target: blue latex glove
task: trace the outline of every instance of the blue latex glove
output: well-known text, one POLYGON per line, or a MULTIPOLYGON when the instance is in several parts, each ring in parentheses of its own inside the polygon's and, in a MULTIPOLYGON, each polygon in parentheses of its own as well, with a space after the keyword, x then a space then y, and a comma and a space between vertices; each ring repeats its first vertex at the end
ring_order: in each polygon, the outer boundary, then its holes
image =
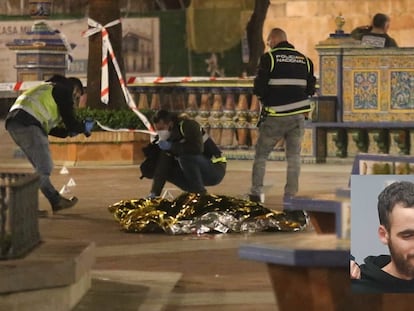
POLYGON ((168 141, 164 140, 162 140, 158 142, 159 148, 162 150, 170 150, 172 145, 172 143, 168 141))
POLYGON ((152 192, 150 193, 149 194, 146 198, 147 199, 155 199, 157 196, 152 192))
POLYGON ((91 132, 94 126, 95 122, 92 118, 86 118, 84 121, 84 129, 85 127, 84 132, 85 136, 87 136, 87 137, 91 135, 91 132))

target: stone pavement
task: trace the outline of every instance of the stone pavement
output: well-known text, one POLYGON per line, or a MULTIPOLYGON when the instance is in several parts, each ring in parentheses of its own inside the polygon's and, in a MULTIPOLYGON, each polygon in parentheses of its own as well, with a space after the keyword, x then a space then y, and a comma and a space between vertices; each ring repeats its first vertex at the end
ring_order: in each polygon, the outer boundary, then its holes
MULTIPOLYGON (((235 310, 278 311, 277 304, 274 298, 266 266, 260 263, 238 259, 238 245, 251 241, 273 241, 282 233, 182 235, 174 236, 163 234, 140 234, 123 232, 108 210, 108 206, 120 200, 143 197, 149 192, 150 180, 139 180, 139 167, 131 166, 104 167, 97 165, 80 167, 67 167, 69 174, 60 174, 61 167, 56 167, 51 180, 59 190, 72 178, 76 185, 66 195, 76 195, 80 202, 72 209, 39 220, 42 240, 60 241, 94 241, 96 246, 96 261, 92 273, 92 287, 76 307, 74 311, 117 310, 149 310, 176 311, 193 310, 210 311, 217 310, 230 311, 235 310)), ((302 169, 300 194, 326 193, 347 185, 352 163, 337 164, 303 164, 302 169)), ((220 185, 208 188, 210 193, 238 196, 248 193, 252 163, 248 160, 233 160, 228 163, 228 173, 220 185)), ((265 182, 267 207, 280 209, 282 192, 285 179, 285 163, 270 161, 268 165, 265 182)), ((25 158, 14 158, 16 149, 0 123, 0 171, 5 172, 15 171, 22 172, 32 171, 25 158)), ((50 211, 50 207, 40 193, 39 207, 50 211)), ((167 185, 173 194, 175 187, 167 185)))

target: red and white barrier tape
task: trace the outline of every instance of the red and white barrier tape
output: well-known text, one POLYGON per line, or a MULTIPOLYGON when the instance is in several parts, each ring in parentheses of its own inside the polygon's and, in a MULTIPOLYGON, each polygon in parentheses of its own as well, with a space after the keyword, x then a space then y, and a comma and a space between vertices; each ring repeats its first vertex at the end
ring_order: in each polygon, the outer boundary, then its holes
POLYGON ((102 129, 106 131, 115 132, 136 132, 148 134, 152 136, 158 135, 155 133, 157 132, 147 130, 131 129, 124 128, 118 129, 113 129, 102 124, 98 121, 96 120, 97 125, 102 129))
MULTIPOLYGON (((151 77, 129 77, 127 80, 127 85, 140 84, 152 84, 175 83, 198 82, 207 81, 219 81, 217 82, 223 81, 223 82, 231 80, 232 82, 238 78, 220 78, 199 76, 195 77, 151 77)), ((10 82, 0 83, 0 91, 23 91, 40 84, 45 81, 24 81, 22 82, 10 82)), ((86 79, 81 79, 84 86, 88 85, 86 79)), ((240 80, 243 81, 243 79, 240 80)))
POLYGON ((159 84, 166 83, 184 83, 188 82, 217 81, 233 81, 238 79, 239 78, 231 77, 222 78, 212 77, 199 76, 197 77, 130 77, 128 80, 128 84, 136 84, 145 83, 154 84, 161 83, 159 84))
POLYGON ((19 91, 26 90, 30 88, 38 85, 42 83, 44 83, 44 81, 25 81, 23 82, 4 83, 0 83, 0 91, 19 91))
MULTIPOLYGON (((90 28, 81 35, 84 37, 88 37, 97 33, 101 32, 102 38, 102 54, 101 77, 101 101, 107 105, 109 101, 109 97, 108 62, 108 53, 109 53, 119 79, 122 90, 125 86, 125 84, 117 61, 110 41, 109 39, 109 35, 106 29, 107 28, 114 26, 120 23, 120 19, 115 20, 103 26, 97 22, 90 18, 88 18, 88 25, 92 28, 90 28)), ((129 103, 129 99, 127 95, 126 98, 128 105, 129 103)))
POLYGON ((88 37, 94 34, 101 32, 102 38, 102 45, 101 88, 101 101, 108 105, 109 99, 108 59, 108 53, 111 58, 112 64, 113 64, 125 98, 125 100, 128 105, 144 124, 147 129, 151 132, 155 132, 151 124, 148 120, 145 115, 140 112, 139 111, 134 101, 127 88, 124 80, 117 60, 115 55, 106 28, 111 27, 120 23, 121 21, 118 19, 111 22, 103 26, 97 22, 90 18, 88 18, 88 25, 92 28, 90 28, 82 34, 84 37, 88 37))

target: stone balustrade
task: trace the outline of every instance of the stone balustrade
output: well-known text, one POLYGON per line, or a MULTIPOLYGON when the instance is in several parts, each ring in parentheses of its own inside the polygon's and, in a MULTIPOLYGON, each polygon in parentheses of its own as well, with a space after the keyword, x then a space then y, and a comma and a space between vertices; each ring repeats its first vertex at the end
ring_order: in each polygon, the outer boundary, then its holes
POLYGON ((252 151, 257 139, 257 124, 260 112, 260 103, 257 97, 252 94, 252 79, 247 79, 232 80, 186 83, 133 84, 128 87, 134 95, 139 109, 148 109, 155 110, 164 109, 180 113, 185 113, 199 122, 221 148, 231 153, 239 153, 247 157, 252 157, 252 151))
MULTIPOLYGON (((229 158, 252 159, 254 155, 254 147, 257 141, 258 131, 256 126, 260 113, 260 103, 257 97, 251 93, 253 81, 249 79, 222 80, 201 82, 156 83, 142 83, 130 84, 129 88, 134 95, 139 109, 165 109, 177 112, 184 112, 201 123, 229 158)), ((414 153, 414 129, 390 122, 380 122, 377 118, 367 119, 362 123, 346 122, 341 121, 343 111, 342 104, 336 96, 317 96, 313 98, 314 110, 310 119, 306 123, 304 140, 302 146, 302 161, 307 162, 324 162, 329 159, 346 158, 352 159, 355 155, 361 152, 367 152, 410 155, 414 153)), ((270 160, 284 160, 283 141, 270 154, 270 160)))
MULTIPOLYGON (((253 82, 251 78, 220 78, 222 79, 190 82, 186 81, 157 83, 130 83, 128 87, 135 100, 139 109, 149 109, 153 110, 166 109, 177 112, 185 112, 191 117, 196 119, 208 132, 224 152, 228 158, 243 159, 254 159, 254 148, 258 135, 258 130, 256 126, 260 113, 260 102, 256 96, 252 94, 253 82)), ((391 154, 396 155, 414 155, 414 126, 406 119, 412 115, 411 108, 402 110, 394 108, 387 112, 387 105, 381 105, 381 115, 395 115, 391 120, 381 120, 377 112, 350 111, 347 94, 348 90, 338 94, 327 92, 327 86, 325 82, 321 81, 320 95, 313 98, 314 108, 310 118, 305 125, 305 134, 302 146, 302 162, 325 162, 330 159, 347 158, 351 161, 355 155, 362 152, 391 154), (359 115, 360 120, 355 119, 359 115)), ((284 160, 283 140, 274 149, 270 156, 270 160, 284 160)), ((391 84, 387 89, 383 89, 383 93, 388 89, 393 89, 391 84)), ((355 84, 353 89, 360 88, 359 84, 355 84)), ((407 54, 400 57, 411 59, 407 54)), ((350 83, 342 79, 342 83, 350 83)), ((13 101, 8 100, 7 106, 13 101)), ((358 54, 354 57, 362 57, 358 54)))

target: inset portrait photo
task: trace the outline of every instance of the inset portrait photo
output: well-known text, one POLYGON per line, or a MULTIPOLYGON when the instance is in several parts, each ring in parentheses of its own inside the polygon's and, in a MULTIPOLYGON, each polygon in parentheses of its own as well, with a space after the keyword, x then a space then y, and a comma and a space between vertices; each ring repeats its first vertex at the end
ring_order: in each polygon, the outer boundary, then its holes
POLYGON ((350 265, 352 284, 352 291, 358 293, 405 293, 414 292, 414 175, 351 175, 351 254, 350 265))

